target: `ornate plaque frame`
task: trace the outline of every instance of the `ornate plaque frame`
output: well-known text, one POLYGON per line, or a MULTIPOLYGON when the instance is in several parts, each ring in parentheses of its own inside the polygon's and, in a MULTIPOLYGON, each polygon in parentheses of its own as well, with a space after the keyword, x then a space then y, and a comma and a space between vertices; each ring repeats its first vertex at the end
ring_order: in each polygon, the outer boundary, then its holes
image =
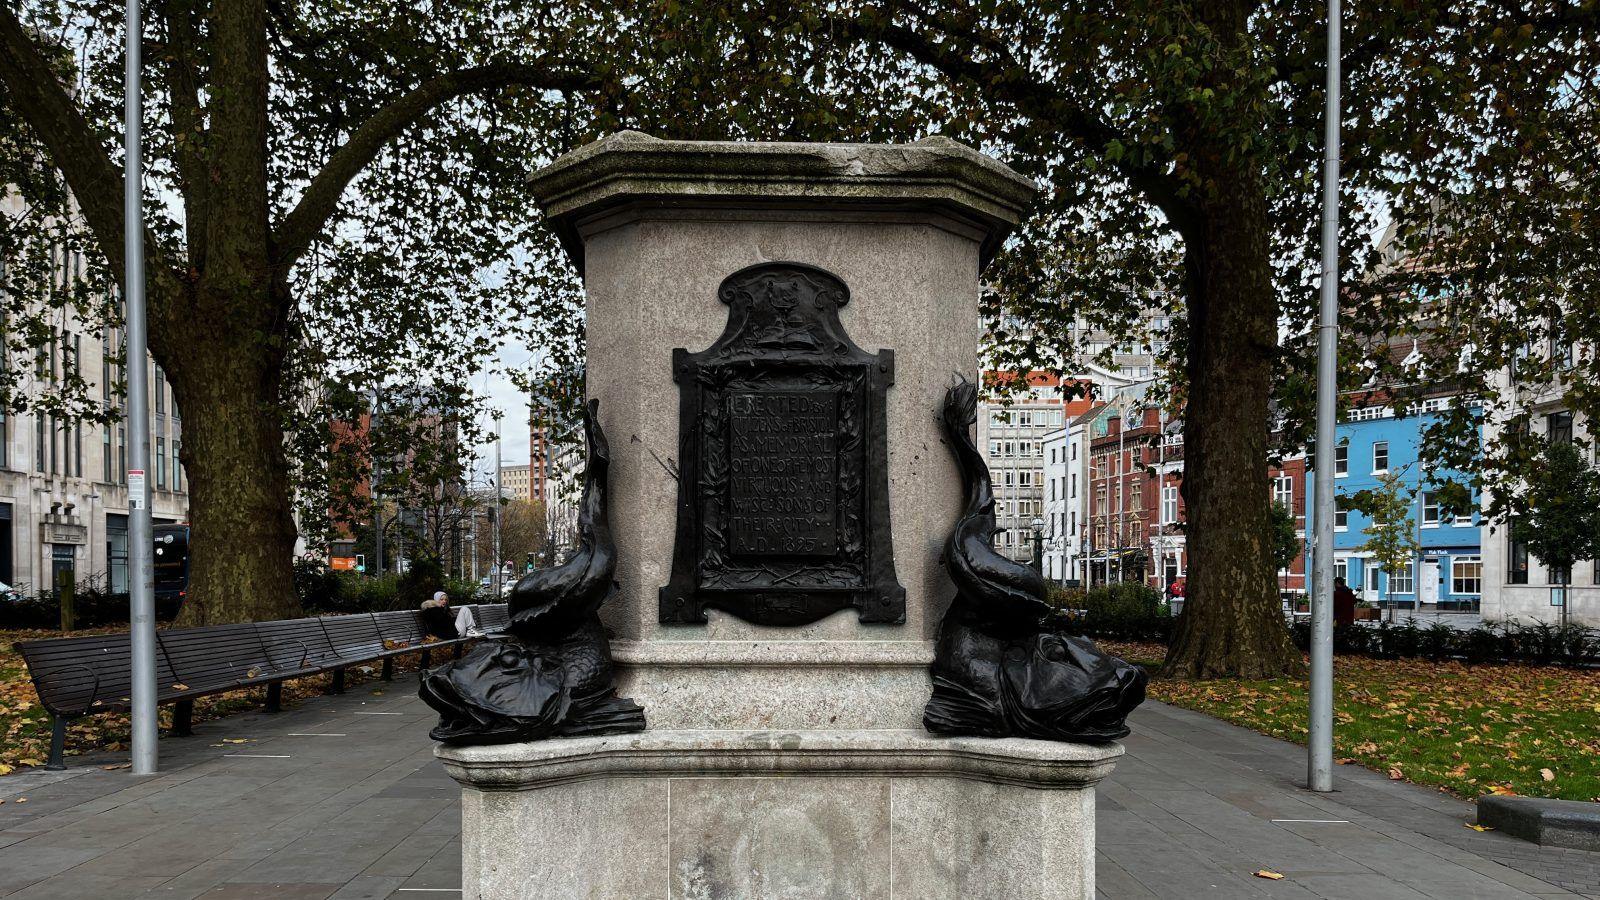
POLYGON ((844 608, 856 608, 863 623, 904 623, 906 594, 895 576, 887 487, 886 391, 893 382, 893 350, 867 353, 853 343, 839 321, 838 310, 850 300, 847 286, 835 275, 807 264, 762 263, 733 273, 719 286, 718 297, 730 307, 725 331, 712 346, 698 354, 675 348, 671 364, 680 393, 679 485, 674 559, 670 582, 659 591, 659 621, 669 624, 704 624, 706 608, 717 608, 756 624, 786 626, 810 623, 844 608), (780 475, 801 471, 801 477, 747 481, 735 497, 735 470, 751 471, 763 464, 780 475), (764 505, 777 510, 750 526, 751 510, 764 505), (797 448, 794 452, 760 457, 763 447, 797 448), (809 433, 786 427, 809 422, 809 433))

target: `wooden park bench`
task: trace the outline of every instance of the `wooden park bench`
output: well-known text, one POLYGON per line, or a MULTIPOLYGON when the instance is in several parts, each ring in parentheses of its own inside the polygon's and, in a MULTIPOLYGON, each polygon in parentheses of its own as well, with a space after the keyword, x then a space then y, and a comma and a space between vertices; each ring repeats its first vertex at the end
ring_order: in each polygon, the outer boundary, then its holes
MULTIPOLYGON (((157 704, 175 703, 172 734, 190 735, 194 698, 261 685, 266 687, 266 711, 278 712, 284 680, 332 671, 331 693, 343 693, 345 667, 381 660, 383 680, 393 679, 393 657, 420 651, 424 668, 429 664, 431 651, 449 648, 459 657, 463 645, 478 638, 467 636, 427 643, 428 634, 416 610, 395 611, 156 631, 157 704)), ((67 722, 75 718, 105 712, 127 712, 130 708, 131 647, 128 633, 24 641, 15 645, 25 660, 42 704, 54 719, 47 769, 63 769, 67 722)), ((509 618, 504 604, 475 605, 474 618, 486 634, 501 632, 509 618)))

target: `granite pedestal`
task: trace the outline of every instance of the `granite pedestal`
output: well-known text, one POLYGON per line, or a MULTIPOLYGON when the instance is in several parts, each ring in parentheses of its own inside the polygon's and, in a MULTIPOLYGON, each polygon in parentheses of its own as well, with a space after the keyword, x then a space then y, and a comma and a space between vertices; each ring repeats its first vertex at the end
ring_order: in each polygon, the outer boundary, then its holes
POLYGON ((599 613, 612 636, 618 691, 644 705, 650 729, 642 734, 478 748, 441 748, 439 756, 464 788, 465 896, 487 900, 541 897, 810 898, 1093 898, 1093 788, 1122 749, 1029 741, 934 738, 921 728, 937 626, 953 591, 938 556, 961 507, 961 478, 941 438, 937 410, 954 377, 976 375, 978 276, 1037 191, 1033 183, 988 157, 943 137, 900 146, 675 142, 626 131, 573 152, 533 175, 532 190, 583 275, 587 297, 587 386, 611 441, 611 515, 620 590, 599 613), (758 625, 712 609, 705 625, 662 625, 657 594, 672 576, 680 467, 679 386, 674 382, 673 349, 702 352, 722 335, 729 313, 718 286, 746 266, 782 262, 820 268, 849 289, 838 320, 857 347, 893 350, 893 382, 885 395, 888 506, 895 573, 906 594, 903 624, 863 624, 851 609, 793 628, 758 625))

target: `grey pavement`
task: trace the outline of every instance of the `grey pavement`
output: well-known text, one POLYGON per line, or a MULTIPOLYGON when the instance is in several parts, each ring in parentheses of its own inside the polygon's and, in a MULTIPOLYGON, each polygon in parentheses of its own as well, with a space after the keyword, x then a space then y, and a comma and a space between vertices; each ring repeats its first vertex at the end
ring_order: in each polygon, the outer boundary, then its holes
MULTIPOLYGON (((425 733, 433 718, 406 682, 355 687, 345 695, 318 698, 275 716, 255 712, 197 725, 195 737, 162 740, 163 775, 143 778, 101 768, 126 756, 77 757, 66 773, 28 773, 0 779, 0 894, 7 898, 208 898, 212 900, 393 898, 411 900, 460 896, 459 796, 435 760, 425 733)), ((1135 715, 1128 753, 1099 794, 1099 889, 1102 898, 1449 898, 1600 897, 1600 854, 1540 848, 1503 835, 1470 831, 1471 804, 1353 767, 1340 766, 1334 795, 1303 791, 1303 750, 1187 711, 1150 702, 1135 715), (1273 882, 1251 874, 1263 868, 1285 876, 1273 882)))

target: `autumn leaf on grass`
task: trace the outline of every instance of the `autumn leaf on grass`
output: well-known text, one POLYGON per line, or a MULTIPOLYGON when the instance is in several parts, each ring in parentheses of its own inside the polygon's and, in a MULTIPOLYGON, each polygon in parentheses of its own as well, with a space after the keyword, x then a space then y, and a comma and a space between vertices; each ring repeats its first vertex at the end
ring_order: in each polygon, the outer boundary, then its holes
POLYGON ((1405 776, 1402 770, 1397 767, 1393 767, 1388 770, 1388 777, 1392 780, 1403 780, 1405 776))
POLYGON ((1547 782, 1554 781, 1556 777, 1554 772, 1549 768, 1540 768, 1540 774, 1542 779, 1547 782))
POLYGON ((1277 872, 1265 869, 1260 869, 1253 873, 1255 877, 1271 880, 1281 880, 1286 876, 1277 872))
POLYGON ((1495 785, 1490 787, 1490 794, 1501 796, 1517 796, 1516 792, 1508 786, 1502 785, 1495 785))

